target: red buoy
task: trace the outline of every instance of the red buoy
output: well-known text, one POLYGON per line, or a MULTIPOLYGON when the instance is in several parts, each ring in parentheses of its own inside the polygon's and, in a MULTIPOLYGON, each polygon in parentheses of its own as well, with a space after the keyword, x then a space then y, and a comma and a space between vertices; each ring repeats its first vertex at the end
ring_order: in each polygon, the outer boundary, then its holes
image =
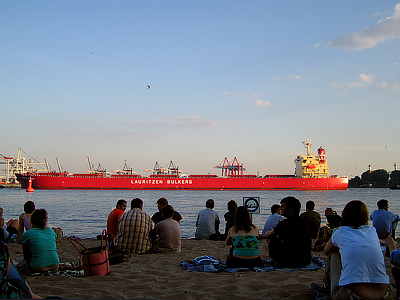
POLYGON ((32 186, 32 180, 33 179, 29 178, 29 184, 27 190, 26 188, 26 192, 33 192, 34 190, 32 186))

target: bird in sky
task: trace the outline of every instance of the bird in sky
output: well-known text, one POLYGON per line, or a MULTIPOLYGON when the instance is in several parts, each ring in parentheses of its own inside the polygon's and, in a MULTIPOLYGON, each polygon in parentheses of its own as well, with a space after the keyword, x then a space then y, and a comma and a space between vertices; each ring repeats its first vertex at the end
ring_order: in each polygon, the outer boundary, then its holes
POLYGON ((146 86, 148 87, 146 88, 151 89, 151 86, 149 85, 146 86))

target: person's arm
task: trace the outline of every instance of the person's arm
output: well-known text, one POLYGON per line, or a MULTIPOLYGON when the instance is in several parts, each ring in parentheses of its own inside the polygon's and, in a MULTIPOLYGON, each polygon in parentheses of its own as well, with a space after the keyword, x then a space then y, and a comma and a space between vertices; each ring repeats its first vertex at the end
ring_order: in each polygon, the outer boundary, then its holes
POLYGON ((196 227, 198 227, 199 218, 199 214, 196 221, 196 227))
POLYGON ((228 246, 233 244, 231 232, 233 229, 233 227, 229 229, 226 239, 226 245, 228 246))
POLYGON ((266 238, 272 238, 276 236, 276 234, 274 230, 268 230, 270 231, 266 231, 264 235, 266 238))
POLYGON ((336 252, 340 249, 334 245, 331 238, 330 240, 329 238, 329 240, 326 244, 324 249, 324 253, 327 255, 331 254, 330 253, 336 252))
POLYGON ((22 235, 24 231, 24 221, 22 219, 22 215, 19 216, 19 221, 18 232, 16 242, 17 244, 21 241, 22 235))
POLYGON ((391 237, 389 235, 389 237, 385 239, 384 244, 389 248, 390 256, 390 261, 393 265, 398 266, 400 265, 400 252, 397 248, 397 244, 395 240, 391 237))
POLYGON ((219 231, 219 227, 220 221, 218 215, 216 215, 215 224, 215 231, 218 232, 219 231))

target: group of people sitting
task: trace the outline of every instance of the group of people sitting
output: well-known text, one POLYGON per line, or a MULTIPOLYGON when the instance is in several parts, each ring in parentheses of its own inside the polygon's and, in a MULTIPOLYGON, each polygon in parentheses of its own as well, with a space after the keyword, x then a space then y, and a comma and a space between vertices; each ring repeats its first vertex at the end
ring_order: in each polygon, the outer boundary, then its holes
MULTIPOLYGON (((378 202, 378 209, 370 215, 366 206, 361 200, 350 201, 344 208, 341 216, 328 207, 325 211, 328 225, 320 227, 321 217, 314 209, 315 204, 311 201, 306 202, 306 211, 300 215, 301 202, 293 196, 283 198, 279 204, 271 206, 271 215, 267 220, 260 236, 258 227, 254 225, 248 209, 244 206, 238 206, 234 200, 228 201, 228 211, 224 216, 227 224, 225 234, 218 234, 219 218, 212 199, 207 200, 205 209, 199 212, 196 223, 196 239, 223 237, 230 248, 227 260, 228 267, 261 267, 265 264, 260 256, 259 239, 266 238, 270 261, 280 267, 297 268, 307 266, 311 260, 311 250, 323 250, 328 257, 328 265, 324 281, 333 299, 395 299, 396 293, 386 272, 384 256, 381 246, 386 245, 388 249, 387 254, 396 267, 392 269, 395 279, 400 277, 400 252, 395 241, 395 230, 400 217, 388 211, 388 201, 383 199, 378 202), (369 219, 373 222, 372 226, 368 226, 369 219)), ((30 298, 35 297, 23 277, 19 275, 16 267, 24 274, 54 272, 58 270, 59 260, 56 247, 56 232, 47 226, 47 212, 43 209, 35 209, 34 202, 28 201, 24 206, 24 212, 18 220, 5 221, 0 208, 0 254, 1 290, 0 294, 1 298, 19 297, 30 298), (15 267, 12 261, 6 244, 13 240, 21 242, 24 260, 15 267)), ((115 208, 109 215, 107 221, 107 230, 113 250, 123 253, 143 254, 151 251, 160 252, 181 252, 180 222, 182 217, 168 202, 164 197, 157 200, 158 212, 151 217, 142 211, 143 201, 137 197, 131 201, 131 209, 126 212, 127 202, 119 199, 115 208)))
POLYGON ((181 233, 179 224, 182 217, 168 202, 166 198, 160 198, 157 202, 159 211, 151 217, 143 211, 143 200, 136 198, 131 201, 131 210, 125 213, 127 202, 122 199, 118 201, 115 209, 110 212, 107 221, 107 230, 110 242, 110 249, 115 252, 141 254, 151 251, 158 252, 181 252, 181 233))
POLYGON ((13 219, 6 222, 3 217, 3 209, 0 207, 0 270, 1 274, 0 293, 0 298, 41 298, 32 293, 23 275, 29 275, 33 273, 52 273, 58 271, 59 259, 57 252, 56 241, 57 236, 53 229, 47 227, 47 213, 45 209, 35 209, 35 204, 31 201, 27 201, 24 205, 24 212, 20 215, 19 220, 13 219), (24 259, 15 265, 11 259, 7 244, 12 242, 21 243, 23 255, 24 259))
MULTIPOLYGON (((400 288, 400 252, 395 241, 395 230, 400 217, 388 211, 389 206, 387 200, 383 199, 377 202, 378 209, 369 216, 368 209, 362 201, 350 201, 344 208, 341 217, 331 208, 324 210, 328 225, 321 227, 321 217, 318 212, 314 211, 315 203, 311 201, 306 202, 306 211, 300 215, 301 204, 299 200, 293 197, 286 197, 278 204, 271 206, 271 215, 267 220, 260 236, 258 227, 252 224, 251 217, 246 207, 237 207, 234 215, 234 222, 231 228, 227 228, 226 235, 226 245, 232 245, 227 260, 227 265, 233 267, 259 267, 264 265, 259 252, 259 239, 267 238, 269 257, 278 267, 303 267, 309 264, 311 260, 311 250, 323 250, 328 257, 328 266, 324 280, 327 289, 332 299, 396 299, 396 291, 390 284, 390 279, 386 272, 384 253, 381 246, 387 246, 391 263, 396 266, 392 270, 396 282, 396 286, 400 288), (373 226, 368 226, 369 219, 373 222, 373 226)), ((204 238, 208 233, 208 238, 212 238, 218 227, 219 221, 218 216, 213 210, 214 202, 207 200, 207 208, 198 214, 196 238, 204 238)), ((232 211, 234 206, 231 202, 228 206, 229 213, 225 214, 225 220, 231 220, 232 211)))

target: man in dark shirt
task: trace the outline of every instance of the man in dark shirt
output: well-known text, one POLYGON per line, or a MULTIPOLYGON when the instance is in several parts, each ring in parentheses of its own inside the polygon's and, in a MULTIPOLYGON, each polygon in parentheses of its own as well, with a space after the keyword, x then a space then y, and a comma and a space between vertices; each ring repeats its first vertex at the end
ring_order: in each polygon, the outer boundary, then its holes
POLYGON ((265 237, 268 239, 269 255, 276 264, 280 267, 288 267, 295 268, 307 266, 311 260, 311 240, 308 228, 305 222, 299 216, 301 205, 300 201, 294 197, 289 196, 281 200, 281 213, 286 219, 278 223, 274 229, 265 233, 265 237))
MULTIPOLYGON (((155 213, 152 217, 152 221, 154 222, 154 225, 166 219, 164 217, 162 214, 162 210, 165 206, 169 205, 167 199, 165 198, 161 198, 157 200, 157 206, 159 211, 155 213)), ((174 213, 172 219, 176 221, 180 224, 182 217, 177 211, 174 211, 174 213)))
POLYGON ((315 239, 317 238, 321 223, 321 217, 319 213, 315 211, 314 210, 315 206, 314 202, 310 200, 306 202, 306 212, 303 212, 300 216, 306 223, 308 227, 311 239, 315 239))

